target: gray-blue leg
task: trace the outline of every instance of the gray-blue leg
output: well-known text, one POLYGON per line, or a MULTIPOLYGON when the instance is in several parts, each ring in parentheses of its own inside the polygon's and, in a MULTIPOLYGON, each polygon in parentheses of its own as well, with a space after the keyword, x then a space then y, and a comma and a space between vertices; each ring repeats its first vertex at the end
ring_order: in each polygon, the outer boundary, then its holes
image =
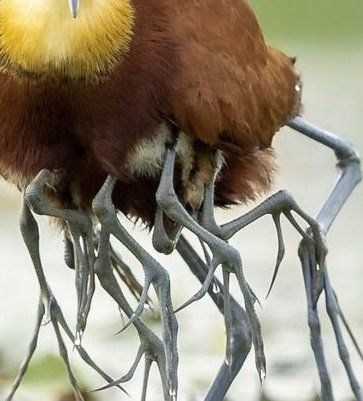
MULTIPOLYGON (((138 333, 140 344, 135 360, 130 369, 123 377, 109 384, 98 389, 100 391, 131 380, 143 356, 147 362, 155 361, 158 367, 162 381, 164 400, 173 400, 170 393, 171 388, 168 379, 168 375, 166 369, 166 360, 164 347, 162 341, 137 317, 132 321, 138 333)), ((133 311, 123 294, 121 289, 113 273, 110 261, 110 244, 109 239, 110 235, 104 227, 100 233, 99 239, 98 254, 95 265, 95 271, 103 288, 116 302, 122 311, 130 318, 133 316, 133 311)), ((149 365, 145 364, 144 379, 143 396, 145 398, 148 381, 149 365)))
MULTIPOLYGON (((348 143, 335 135, 320 129, 308 123, 301 118, 296 118, 289 123, 290 127, 308 137, 330 148, 334 151, 338 161, 338 166, 341 172, 337 182, 317 215, 316 220, 325 234, 326 234, 345 203, 361 179, 360 160, 359 156, 353 147, 348 143)), ((339 317, 341 318, 348 331, 348 335, 353 336, 339 307, 335 293, 330 282, 326 265, 325 263, 322 269, 323 275, 323 281, 320 289, 324 290, 326 299, 326 308, 334 330, 339 354, 346 371, 351 387, 353 393, 357 401, 362 401, 362 396, 361 391, 349 359, 349 354, 341 332, 339 317)), ((315 277, 317 268, 316 262, 309 251, 307 243, 303 239, 299 249, 299 253, 303 268, 304 276, 311 280, 315 277)), ((326 367, 321 359, 317 359, 318 366, 321 380, 322 393, 324 401, 333 399, 323 395, 328 388, 326 378, 327 376, 320 374, 325 372, 326 367)), ((320 292, 316 292, 312 301, 315 308, 314 320, 317 320, 316 327, 318 327, 318 318, 316 310, 316 305, 320 292)), ((352 338, 355 345, 357 346, 357 342, 352 338)))
POLYGON ((37 347, 39 333, 45 312, 44 304, 42 299, 40 299, 38 307, 36 323, 33 335, 30 343, 25 357, 19 369, 18 373, 6 398, 5 397, 5 401, 11 401, 15 393, 19 387, 24 376, 27 371, 30 362, 32 358, 37 347))
POLYGON ((76 343, 80 344, 83 333, 85 329, 95 288, 93 267, 94 259, 93 238, 92 223, 87 213, 80 211, 68 209, 58 209, 54 207, 45 195, 44 191, 47 181, 53 174, 47 170, 42 170, 27 188, 25 192, 25 199, 35 213, 54 217, 58 218, 67 223, 72 238, 74 254, 75 279, 78 302, 76 338, 76 343))
POLYGON ((117 238, 141 263, 145 273, 144 289, 137 309, 130 317, 130 322, 135 323, 140 315, 147 300, 148 289, 152 283, 157 294, 159 303, 163 328, 163 342, 165 349, 166 370, 167 376, 167 383, 169 387, 169 395, 167 399, 172 401, 176 399, 177 389, 178 384, 177 379, 178 355, 177 350, 177 333, 178 327, 170 296, 170 281, 168 273, 160 264, 145 251, 125 229, 118 220, 115 208, 112 202, 112 194, 116 179, 109 175, 93 202, 93 208, 101 224, 102 228, 117 238))
MULTIPOLYGON (((46 312, 53 325, 62 357, 65 363, 77 400, 83 400, 77 384, 70 367, 67 352, 64 345, 63 339, 59 330, 59 324, 71 341, 75 341, 75 337, 72 333, 64 318, 60 308, 47 282, 42 265, 39 252, 39 233, 38 226, 27 203, 23 201, 20 219, 20 229, 32 260, 40 288, 40 297, 35 330, 28 348, 27 354, 17 376, 5 401, 11 401, 27 370, 30 361, 36 349, 41 323, 46 312)), ((112 382, 114 380, 102 371, 93 361, 82 347, 79 344, 76 348, 82 358, 88 365, 94 369, 108 382, 112 382)))
MULTIPOLYGON (((229 324, 230 330, 229 334, 231 346, 231 366, 224 360, 220 369, 216 377, 213 381, 204 401, 221 401, 225 399, 229 388, 242 366, 251 348, 252 343, 251 334, 246 313, 240 305, 235 301, 233 297, 230 297, 231 323, 229 324)), ((203 285, 209 270, 208 267, 201 259, 185 238, 184 236, 180 236, 176 248, 192 272, 203 285)), ((223 315, 225 312, 225 288, 214 276, 213 283, 208 289, 208 293, 219 310, 223 315), (218 287, 218 291, 214 290, 218 287)))
POLYGON ((263 342, 260 324, 254 308, 254 304, 256 299, 249 286, 244 275, 241 258, 238 251, 215 235, 196 222, 179 201, 174 189, 174 176, 175 154, 175 150, 168 150, 166 154, 165 162, 159 186, 156 195, 157 202, 166 215, 178 224, 188 229, 196 235, 201 240, 207 244, 211 250, 213 257, 206 280, 203 284, 202 292, 196 295, 192 300, 197 300, 205 293, 209 286, 208 281, 212 279, 214 271, 218 265, 225 265, 235 274, 244 299, 249 324, 250 324, 255 353, 255 361, 257 370, 261 379, 265 376, 266 366, 263 342))

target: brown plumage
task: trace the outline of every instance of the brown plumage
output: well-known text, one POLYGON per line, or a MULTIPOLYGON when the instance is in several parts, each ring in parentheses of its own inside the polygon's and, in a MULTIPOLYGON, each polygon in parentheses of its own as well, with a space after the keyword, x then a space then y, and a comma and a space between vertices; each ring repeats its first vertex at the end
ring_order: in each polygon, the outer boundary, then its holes
MULTIPOLYGON (((224 162, 216 187, 216 204, 223 205, 253 198, 268 188, 273 170, 273 156, 270 148, 273 134, 300 110, 300 81, 290 58, 266 45, 257 21, 252 11, 244 1, 224 0, 183 0, 139 0, 131 3, 133 10, 132 35, 126 52, 120 53, 119 62, 105 74, 91 81, 68 76, 66 66, 57 74, 30 74, 4 65, 0 75, 0 171, 5 178, 23 187, 43 168, 63 170, 63 180, 57 184, 54 195, 60 205, 90 209, 93 198, 102 184, 107 174, 114 174, 119 180, 114 193, 115 204, 123 212, 152 224, 156 206, 155 197, 162 163, 155 155, 175 140, 169 128, 172 124, 177 127, 181 135, 177 185, 180 197, 193 206, 197 205, 203 186, 213 175, 216 151, 221 149, 224 162), (147 154, 148 145, 156 160, 147 154)), ((0 53, 4 51, 0 40, 0 53)))

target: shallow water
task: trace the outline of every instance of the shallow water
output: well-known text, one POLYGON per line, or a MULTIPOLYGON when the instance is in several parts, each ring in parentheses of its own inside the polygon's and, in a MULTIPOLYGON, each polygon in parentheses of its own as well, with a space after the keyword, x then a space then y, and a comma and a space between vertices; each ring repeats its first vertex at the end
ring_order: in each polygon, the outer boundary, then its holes
MULTIPOLYGON (((298 235, 285 223, 284 229, 287 252, 275 287, 269 299, 263 302, 263 309, 259 311, 265 338, 268 367, 268 376, 263 386, 266 393, 276 400, 306 400, 320 388, 309 343, 303 282, 297 256, 298 235)), ((339 134, 353 142, 362 154, 363 148, 363 137, 361 128, 363 81, 361 77, 363 54, 360 47, 311 48, 285 43, 283 47, 292 54, 297 54, 304 81, 305 116, 314 123, 339 134)), ((9 377, 21 360, 33 327, 38 293, 35 277, 17 226, 20 195, 2 183, 0 201, 1 207, 0 246, 1 256, 0 307, 0 393, 9 385, 9 377)), ((210 300, 206 298, 179 314, 180 330, 180 401, 200 400, 223 358, 224 336, 223 322, 210 300)), ((363 286, 362 258, 363 254, 363 185, 355 191, 327 237, 330 250, 328 260, 331 277, 339 295, 341 304, 359 340, 363 345, 363 305, 361 301, 363 286)), ((335 159, 333 154, 319 145, 286 129, 277 135, 275 143, 280 169, 274 189, 285 188, 292 192, 301 206, 312 215, 316 212, 336 179, 335 159)), ((84 339, 84 345, 105 370, 118 377, 125 373, 136 351, 135 334, 132 327, 120 336, 112 336, 122 324, 116 307, 99 289, 96 294, 89 327, 84 339)), ((262 301, 269 284, 276 254, 276 238, 271 220, 264 218, 235 237, 233 243, 242 253, 246 275, 262 301)), ((66 314, 74 326, 75 295, 72 272, 63 263, 61 238, 57 230, 48 226, 45 219, 40 219, 42 230, 42 255, 49 280, 66 314)), ((156 256, 171 273, 174 305, 179 305, 199 287, 178 256, 156 256)), ((328 365, 334 379, 337 401, 349 398, 349 387, 337 354, 332 330, 321 302, 321 313, 328 365)), ((230 390, 229 400, 255 401, 261 391, 252 354, 230 390)), ((32 378, 26 381, 14 401, 57 400, 57 393, 67 382, 61 370, 59 378, 48 385, 32 378)), ((43 327, 36 359, 56 351, 55 339, 51 327, 43 327)), ((71 353, 72 362, 87 388, 93 388, 102 384, 101 380, 81 364, 75 353, 71 353)), ((154 255, 148 233, 126 223, 135 236, 154 255)), ((126 388, 135 400, 139 398, 141 382, 141 368, 137 376, 126 388)), ((243 213, 253 205, 218 213, 219 221, 226 221, 243 213)), ((156 373, 151 382, 149 401, 161 401, 159 382, 156 373)), ((111 390, 100 395, 98 399, 110 401, 128 399, 120 393, 111 390)), ((352 358, 359 377, 363 378, 363 366, 353 351, 352 358)), ((124 258, 140 273, 140 266, 125 252, 124 258)), ((235 287, 235 294, 241 299, 235 287)))

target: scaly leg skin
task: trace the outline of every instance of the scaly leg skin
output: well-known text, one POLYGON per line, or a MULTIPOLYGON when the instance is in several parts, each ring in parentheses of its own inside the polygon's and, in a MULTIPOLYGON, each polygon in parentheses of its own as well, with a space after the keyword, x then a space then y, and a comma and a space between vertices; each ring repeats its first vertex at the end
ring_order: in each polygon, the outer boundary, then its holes
POLYGON ((305 122, 300 117, 289 122, 291 127, 335 150, 337 156, 339 160, 339 166, 343 171, 339 180, 316 219, 313 219, 300 209, 290 194, 285 191, 279 192, 245 215, 220 227, 215 223, 213 211, 213 197, 214 189, 211 185, 206 191, 202 219, 202 224, 217 235, 227 240, 239 230, 246 226, 265 214, 272 214, 277 231, 279 248, 277 259, 272 281, 268 293, 272 288, 284 255, 284 246, 280 222, 281 213, 285 215, 303 237, 299 250, 299 255, 302 264, 308 307, 308 319, 311 335, 311 343, 318 368, 322 391, 322 400, 330 401, 334 399, 329 375, 326 364, 320 332, 320 326, 317 308, 317 302, 323 288, 325 292, 328 314, 332 322, 337 342, 339 353, 349 378, 352 390, 357 400, 361 400, 360 389, 351 366, 337 317, 340 316, 360 355, 362 354, 339 307, 334 291, 331 287, 327 273, 325 259, 326 251, 324 239, 328 230, 344 203, 360 180, 359 157, 351 146, 333 135, 322 131, 305 122), (305 233, 297 223, 291 214, 290 210, 294 211, 310 225, 310 229, 305 233))
POLYGON ((40 299, 38 308, 35 329, 31 341, 29 345, 28 350, 23 362, 19 369, 17 376, 13 383, 13 384, 9 393, 5 399, 5 401, 11 401, 15 393, 19 387, 24 376, 28 368, 30 362, 33 356, 37 346, 40 328, 45 314, 45 310, 43 301, 44 300, 40 299))
POLYGON ((71 270, 75 270, 75 259, 74 248, 72 240, 70 236, 70 234, 65 232, 63 241, 64 243, 64 260, 66 264, 71 270))
MULTIPOLYGON (((290 127, 308 137, 334 150, 341 173, 337 182, 317 216, 316 220, 320 226, 323 233, 326 234, 345 203, 361 179, 360 162, 359 156, 352 146, 337 136, 319 129, 300 118, 296 118, 289 123, 290 127)), ((352 391, 357 401, 362 401, 362 396, 360 388, 350 362, 349 355, 341 330, 339 319, 341 319, 359 354, 362 358, 362 353, 353 335, 339 306, 336 294, 330 282, 326 265, 325 263, 322 267, 323 280, 315 291, 315 294, 310 294, 310 302, 308 295, 309 320, 312 336, 312 345, 317 363, 321 382, 322 400, 327 401, 332 401, 331 386, 322 352, 322 348, 320 336, 320 326, 317 311, 317 304, 320 293, 324 291, 325 295, 327 312, 332 324, 340 357, 346 371, 352 391)), ((299 252, 304 274, 305 281, 314 280, 317 264, 307 243, 304 239, 300 244, 299 252)))
POLYGON ((327 251, 326 248, 323 234, 318 223, 298 206, 291 194, 284 190, 278 192, 244 215, 230 222, 220 226, 215 222, 214 215, 214 182, 206 188, 201 217, 201 224, 207 229, 226 241, 242 229, 265 215, 271 214, 277 232, 278 242, 278 252, 273 277, 268 292, 268 296, 272 288, 282 262, 285 250, 280 221, 281 214, 285 215, 291 223, 306 240, 313 243, 319 266, 323 265, 327 251), (309 224, 312 237, 303 230, 292 215, 291 211, 293 211, 309 224))
MULTIPOLYGON (((233 320, 232 315, 231 299, 229 286, 230 280, 230 271, 227 265, 222 265, 223 277, 223 291, 224 303, 223 301, 224 308, 223 313, 225 321, 226 333, 226 361, 227 365, 232 366, 233 362, 233 354, 232 350, 233 340, 233 335, 235 323, 233 320)), ((204 194, 204 198, 199 220, 201 225, 219 238, 224 239, 221 227, 215 222, 214 215, 214 180, 211 184, 206 186, 204 194)), ((206 259, 208 265, 210 258, 204 246, 203 249, 206 259)), ((203 282, 207 283, 208 279, 203 282)))
MULTIPOLYGON (((155 360, 159 370, 163 387, 164 400, 168 401, 172 401, 176 400, 176 393, 174 397, 172 393, 172 388, 170 384, 166 366, 165 351, 161 340, 137 317, 132 321, 138 333, 140 344, 135 360, 130 369, 123 377, 94 391, 104 390, 118 384, 125 383, 131 380, 143 356, 145 357, 145 369, 144 376, 143 397, 146 397, 146 390, 148 382, 149 364, 155 360)), ((121 310, 130 318, 133 316, 133 311, 125 298, 113 272, 110 261, 110 245, 109 238, 110 234, 103 227, 99 235, 98 255, 95 264, 95 271, 102 287, 116 302, 121 310)))
MULTIPOLYGON (((224 317, 232 320, 231 324, 226 324, 230 329, 229 339, 230 343, 231 361, 230 365, 225 359, 205 398, 204 401, 223 401, 227 394, 229 388, 242 366, 251 348, 252 343, 251 334, 246 313, 234 299, 228 294, 228 302, 230 302, 230 316, 224 317)), ((177 250, 193 273, 201 283, 204 283, 209 270, 198 255, 187 241, 184 236, 181 236, 176 246, 177 250)), ((225 289, 219 281, 214 277, 213 280, 213 285, 208 288, 208 292, 216 306, 222 314, 225 314, 225 306, 226 296, 225 289)))
MULTIPOLYGON (((59 324, 72 342, 75 339, 64 318, 60 308, 46 280, 41 261, 39 251, 39 232, 37 224, 25 199, 22 205, 20 220, 20 227, 23 238, 31 257, 40 288, 40 297, 35 330, 30 343, 27 354, 9 393, 5 400, 11 401, 23 378, 30 362, 36 349, 40 329, 43 317, 47 313, 53 325, 62 357, 65 363, 68 374, 77 400, 83 400, 79 389, 70 367, 67 352, 65 348, 62 336, 59 330, 59 324)), ((82 347, 79 345, 75 347, 83 360, 91 367, 95 370, 108 382, 113 382, 113 379, 102 371, 93 361, 82 347)))
POLYGON ((139 305, 134 313, 130 315, 130 321, 126 326, 131 323, 135 323, 142 312, 146 303, 148 291, 152 283, 157 294, 160 308, 163 330, 163 341, 165 352, 167 379, 169 390, 169 396, 171 400, 176 399, 177 389, 177 368, 178 364, 177 343, 177 334, 178 326, 172 305, 170 295, 170 281, 169 276, 166 270, 140 246, 121 224, 117 218, 116 211, 111 198, 116 179, 109 175, 93 202, 93 209, 99 220, 102 228, 114 236, 140 261, 144 270, 145 276, 143 291, 139 305))
POLYGON ((67 223, 72 239, 75 264, 75 275, 78 304, 77 314, 76 345, 80 344, 86 325, 95 288, 94 283, 94 274, 93 270, 94 258, 92 222, 86 212, 74 210, 58 209, 54 207, 44 194, 44 189, 47 181, 50 177, 52 173, 47 170, 42 170, 27 188, 25 193, 25 197, 27 202, 35 213, 42 215, 52 216, 58 218, 67 223), (83 242, 83 247, 84 251, 82 250, 81 241, 83 242))
MULTIPOLYGON (((143 287, 133 273, 131 269, 123 260, 119 252, 115 250, 111 243, 109 245, 109 254, 112 267, 117 274, 117 275, 126 285, 131 293, 139 302, 143 291, 143 287)), ((97 226, 94 232, 94 248, 98 249, 100 241, 100 233, 101 231, 100 226, 97 226)), ((149 307, 153 306, 152 305, 152 301, 149 297, 146 302, 149 307)))
POLYGON ((186 228, 195 234, 204 242, 208 245, 213 255, 213 257, 206 280, 203 285, 202 292, 193 297, 193 301, 197 300, 206 293, 213 279, 213 275, 216 268, 220 265, 225 265, 235 274, 244 298, 245 305, 249 323, 251 327, 252 338, 254 346, 256 367, 261 380, 265 375, 265 359, 263 343, 260 324, 254 308, 255 298, 244 276, 241 259, 238 251, 222 240, 208 231, 194 220, 180 202, 175 192, 173 182, 174 176, 175 150, 168 150, 166 154, 165 163, 160 182, 156 195, 157 202, 166 215, 181 226, 186 228))

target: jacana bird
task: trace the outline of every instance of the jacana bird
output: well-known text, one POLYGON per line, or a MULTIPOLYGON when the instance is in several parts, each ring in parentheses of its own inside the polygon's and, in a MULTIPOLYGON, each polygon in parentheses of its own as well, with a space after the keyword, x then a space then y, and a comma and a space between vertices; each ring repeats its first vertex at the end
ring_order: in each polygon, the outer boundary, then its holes
MULTIPOLYGON (((316 302, 323 289, 330 302, 330 316, 338 331, 336 299, 326 274, 324 237, 335 217, 359 179, 359 158, 353 149, 343 141, 306 123, 300 117, 302 84, 293 59, 266 44, 254 13, 244 0, 137 0, 0 0, 0 170, 3 177, 25 193, 20 223, 23 236, 38 276, 41 294, 36 330, 26 360, 8 399, 12 398, 32 355, 43 315, 48 310, 77 398, 82 398, 70 368, 59 325, 75 343, 83 358, 100 372, 110 385, 121 384, 127 377, 115 382, 91 361, 80 344, 90 308, 97 274, 102 286, 126 313, 138 331, 141 343, 130 377, 142 356, 146 354, 143 400, 146 396, 146 387, 151 362, 156 360, 161 374, 164 400, 177 400, 177 323, 170 297, 170 283, 167 271, 138 244, 117 219, 116 211, 140 220, 154 230, 153 243, 159 251, 170 253, 176 246, 203 283, 203 287, 187 304, 200 298, 209 290, 217 267, 222 265, 224 282, 217 300, 225 317, 227 336, 226 359, 206 399, 221 401, 242 364, 236 348, 236 327, 241 327, 241 318, 246 322, 244 340, 252 336, 259 375, 264 376, 265 362, 260 325, 254 309, 256 298, 244 277, 240 255, 227 241, 239 230, 265 214, 273 215, 279 238, 279 255, 275 273, 284 254, 279 216, 283 213, 304 236, 300 249, 311 319, 317 321, 316 302), (344 173, 316 220, 307 215, 287 192, 281 191, 241 218, 222 226, 217 226, 213 216, 214 206, 227 206, 253 199, 268 190, 274 170, 272 140, 276 132, 286 124, 335 150, 344 173), (39 255, 39 233, 32 212, 55 217, 62 222, 74 260, 78 301, 77 334, 73 337, 46 280, 39 255), (133 313, 120 289, 110 267, 110 235, 114 236, 138 258, 144 268, 145 279, 139 305, 133 313), (161 310, 164 336, 160 339, 139 319, 151 284, 155 286, 161 310), (196 234, 212 253, 208 267, 201 265, 180 233, 184 227, 196 234), (228 294, 230 273, 235 274, 244 298, 246 313, 240 310, 228 294), (292 210, 310 225, 310 232, 305 233, 293 217, 292 210), (94 216, 102 226, 94 248, 94 216)), ((312 340, 326 401, 332 398, 318 327, 311 324, 312 340)), ((345 354, 341 354, 355 394, 361 400, 355 377, 345 354)), ((341 352, 345 346, 338 332, 337 341, 341 352)))

